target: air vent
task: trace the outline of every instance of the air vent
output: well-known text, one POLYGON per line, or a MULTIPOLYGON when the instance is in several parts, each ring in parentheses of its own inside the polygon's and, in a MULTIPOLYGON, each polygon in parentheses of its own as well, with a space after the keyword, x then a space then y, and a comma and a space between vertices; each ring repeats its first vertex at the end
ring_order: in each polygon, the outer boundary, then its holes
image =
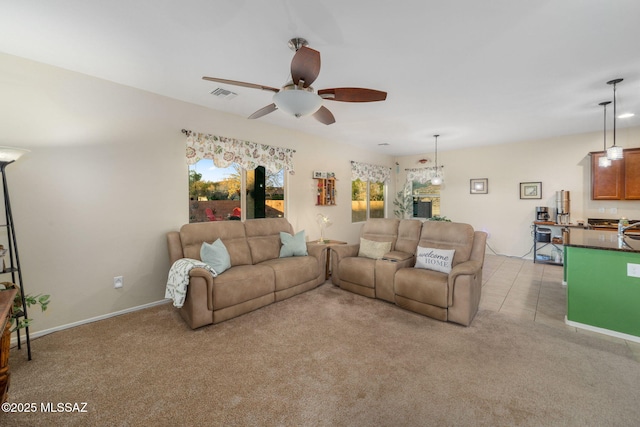
POLYGON ((388 146, 391 144, 384 142, 386 143, 380 143, 377 145, 382 146, 388 146))
POLYGON ((237 96, 237 93, 221 88, 217 88, 210 92, 210 93, 215 96, 226 99, 231 99, 237 96))

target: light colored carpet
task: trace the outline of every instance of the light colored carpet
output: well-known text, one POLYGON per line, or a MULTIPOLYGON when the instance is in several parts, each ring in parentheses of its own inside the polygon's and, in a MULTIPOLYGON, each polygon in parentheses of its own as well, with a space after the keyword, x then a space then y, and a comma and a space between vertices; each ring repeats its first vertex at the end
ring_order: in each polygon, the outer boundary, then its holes
POLYGON ((9 402, 87 402, 88 413, 0 413, 1 426, 120 425, 313 426, 423 426, 510 425, 633 426, 640 420, 640 367, 626 345, 518 319, 490 311, 481 311, 469 328, 433 320, 401 309, 391 304, 355 295, 326 283, 317 289, 226 322, 194 331, 188 329, 173 307, 168 304, 52 334, 32 341, 34 359, 27 363, 24 350, 11 352, 12 383, 9 402))

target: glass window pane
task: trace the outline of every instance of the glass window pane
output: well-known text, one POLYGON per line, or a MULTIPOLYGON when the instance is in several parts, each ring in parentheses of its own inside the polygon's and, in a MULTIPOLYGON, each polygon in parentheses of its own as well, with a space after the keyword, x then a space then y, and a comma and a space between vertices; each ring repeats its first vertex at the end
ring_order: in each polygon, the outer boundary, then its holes
POLYGON ((384 218, 384 183, 380 182, 372 182, 369 186, 369 218, 384 218))
POLYGON ((274 173, 268 171, 263 167, 259 167, 254 170, 247 171, 246 180, 247 191, 246 208, 246 219, 265 218, 273 218, 284 217, 284 169, 274 173))
POLYGON ((242 168, 235 164, 227 168, 217 168, 210 159, 204 159, 189 167, 189 222, 200 222, 222 220, 241 220, 242 195, 246 195, 244 219, 284 217, 284 170, 274 173, 267 172, 264 167, 259 167, 254 170, 244 172, 242 168))
POLYGON ((189 166, 189 222, 199 222, 234 219, 240 217, 241 197, 241 168, 236 165, 226 168, 216 168, 211 159, 203 159, 195 164, 189 166))
POLYGON ((367 217, 367 182, 358 179, 352 182, 352 222, 359 222, 366 221, 367 217))
POLYGON ((266 218, 285 217, 285 196, 284 185, 285 173, 284 169, 282 169, 276 173, 266 172, 266 194, 265 201, 266 205, 265 216, 266 218))

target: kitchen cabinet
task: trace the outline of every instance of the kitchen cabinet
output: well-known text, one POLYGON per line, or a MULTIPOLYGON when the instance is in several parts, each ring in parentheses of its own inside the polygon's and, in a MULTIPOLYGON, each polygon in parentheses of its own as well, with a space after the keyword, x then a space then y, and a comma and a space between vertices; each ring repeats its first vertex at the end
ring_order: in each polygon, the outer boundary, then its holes
POLYGON ((640 147, 639 149, 625 150, 624 153, 624 167, 625 171, 624 176, 624 199, 629 200, 640 200, 640 147))
POLYGON ((624 158, 620 160, 613 160, 611 166, 604 168, 598 166, 599 158, 607 154, 603 151, 590 153, 591 157, 591 172, 592 200, 640 200, 640 148, 624 149, 624 158))

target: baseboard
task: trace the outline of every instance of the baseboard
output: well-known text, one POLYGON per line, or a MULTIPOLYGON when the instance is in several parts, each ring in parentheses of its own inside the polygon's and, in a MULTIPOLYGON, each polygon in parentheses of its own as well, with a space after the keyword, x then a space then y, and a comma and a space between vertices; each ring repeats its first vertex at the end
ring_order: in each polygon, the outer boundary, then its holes
POLYGON ((574 327, 606 335, 618 338, 629 341, 640 343, 640 337, 619 332, 602 328, 597 327, 568 320, 565 315, 565 324, 574 327))
MULTIPOLYGON (((106 319, 156 306, 164 304, 170 303, 172 299, 164 299, 162 300, 114 312, 75 322, 36 332, 30 334, 30 339, 34 339, 52 333, 64 330, 106 319)), ((26 345, 26 339, 23 330, 20 334, 21 340, 21 345, 26 345)), ((13 336, 11 340, 11 345, 12 347, 17 345, 17 337, 13 336)))

